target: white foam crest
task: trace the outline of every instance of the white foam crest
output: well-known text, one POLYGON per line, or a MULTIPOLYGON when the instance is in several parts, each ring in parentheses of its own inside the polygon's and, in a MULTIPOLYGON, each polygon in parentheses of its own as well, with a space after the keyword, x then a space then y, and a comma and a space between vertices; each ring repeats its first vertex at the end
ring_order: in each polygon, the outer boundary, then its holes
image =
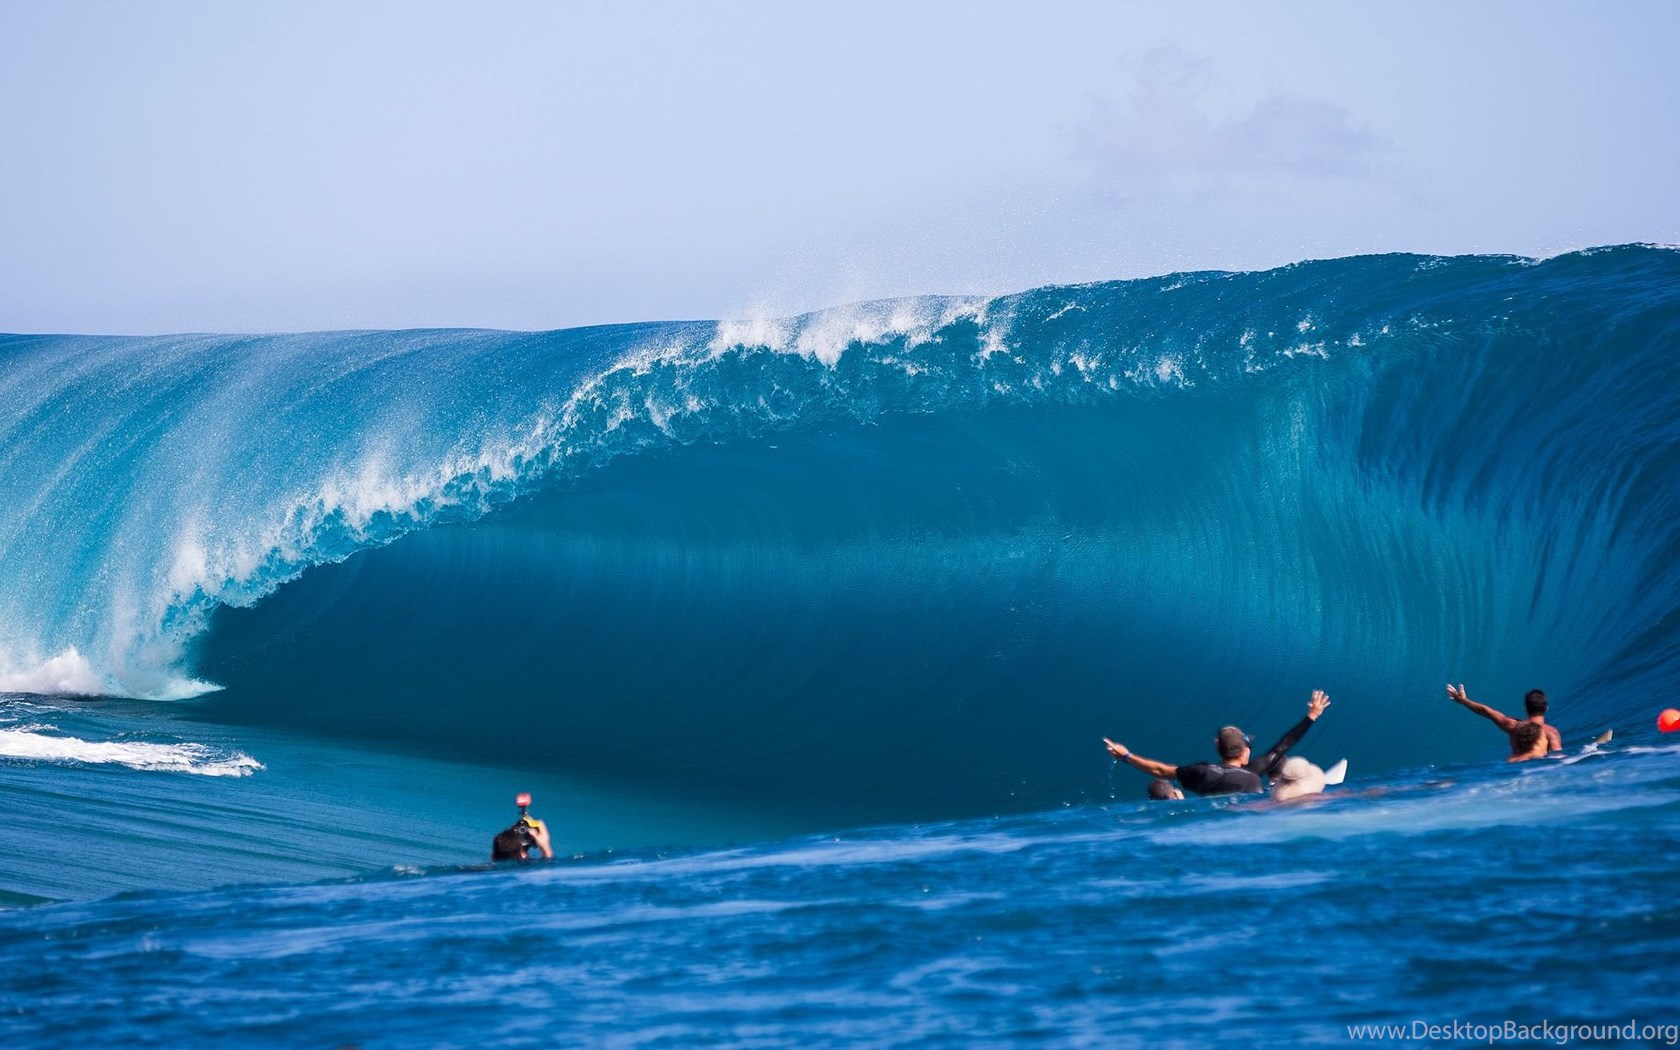
POLYGON ((791 320, 783 318, 760 316, 718 322, 715 333, 709 344, 709 350, 714 356, 733 349, 760 347, 779 352, 787 352, 794 329, 791 320))
POLYGON ((1083 350, 1074 350, 1068 354, 1068 361, 1082 375, 1089 375, 1102 367, 1102 359, 1100 354, 1093 354, 1087 353, 1083 350))
POLYGON ((0 692, 27 693, 46 695, 97 695, 105 690, 104 678, 96 672, 90 663, 74 646, 52 657, 19 670, 10 668, 0 672, 0 692))
POLYGON ((1287 348, 1282 352, 1285 358, 1293 358, 1307 356, 1328 360, 1330 355, 1327 344, 1322 342, 1308 344, 1304 343, 1287 348))
POLYGON ((673 433, 670 423, 672 419, 682 416, 694 416, 704 412, 708 405, 705 401, 688 392, 682 392, 675 401, 667 402, 650 393, 644 398, 643 403, 649 421, 660 430, 668 435, 673 433))
POLYGON ((147 772, 174 772, 205 776, 247 776, 266 767, 251 756, 238 752, 229 755, 202 744, 188 742, 168 744, 138 742, 90 741, 68 736, 57 736, 31 731, 34 727, 0 729, 0 758, 30 761, 121 766, 147 772))
POLYGON ((533 461, 547 461, 555 455, 552 423, 548 415, 538 415, 513 436, 449 454, 424 470, 396 466, 395 456, 383 449, 368 450, 350 469, 322 479, 314 489, 296 496, 275 515, 273 523, 252 537, 214 543, 205 538, 207 528, 200 519, 186 522, 175 542, 175 557, 170 572, 165 608, 190 608, 198 596, 233 605, 248 605, 315 563, 340 559, 364 547, 390 541, 444 508, 466 506, 473 512, 483 512, 497 489, 528 477, 533 461), (343 538, 339 544, 323 543, 332 534, 343 538))
MULTIPOLYGON (((1186 363, 1182 353, 1162 353, 1152 359, 1140 358, 1132 363, 1123 370, 1124 379, 1137 386, 1168 386, 1187 388, 1195 385, 1188 375, 1186 363)), ((1114 388, 1116 384, 1111 376, 1110 388, 1114 388)))
POLYGON ((853 344, 868 345, 900 339, 911 349, 932 341, 940 329, 963 319, 985 325, 989 300, 977 298, 920 298, 858 304, 821 311, 791 319, 756 317, 719 322, 707 347, 713 356, 735 349, 761 348, 781 353, 794 353, 833 367, 853 344))
POLYGON ((1007 314, 1003 317, 995 319, 990 318, 989 311, 983 310, 974 320, 984 327, 978 359, 983 363, 1000 354, 1006 354, 1010 352, 1009 340, 1013 318, 1012 314, 1007 314))
POLYGON ((215 683, 154 671, 140 671, 119 662, 103 670, 73 646, 51 657, 21 660, 0 657, 0 692, 54 696, 122 695, 142 699, 166 701, 184 700, 221 689, 215 683))
POLYGON ((196 525, 184 534, 177 537, 169 575, 170 586, 176 593, 184 593, 206 578, 208 573, 208 553, 198 535, 199 529, 196 525))

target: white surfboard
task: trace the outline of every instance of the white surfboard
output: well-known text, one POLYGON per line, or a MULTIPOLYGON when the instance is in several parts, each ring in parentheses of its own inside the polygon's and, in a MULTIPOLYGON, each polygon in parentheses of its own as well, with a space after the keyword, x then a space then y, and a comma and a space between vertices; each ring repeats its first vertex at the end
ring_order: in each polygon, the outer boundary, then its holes
POLYGON ((1547 758, 1555 758, 1562 764, 1572 764, 1599 753, 1602 746, 1609 743, 1613 740, 1613 730, 1606 730, 1583 747, 1577 755, 1562 756, 1560 752, 1549 753, 1547 758))
POLYGON ((1344 758, 1325 770, 1324 776, 1326 786, 1336 786, 1343 783, 1347 770, 1347 760, 1344 758))

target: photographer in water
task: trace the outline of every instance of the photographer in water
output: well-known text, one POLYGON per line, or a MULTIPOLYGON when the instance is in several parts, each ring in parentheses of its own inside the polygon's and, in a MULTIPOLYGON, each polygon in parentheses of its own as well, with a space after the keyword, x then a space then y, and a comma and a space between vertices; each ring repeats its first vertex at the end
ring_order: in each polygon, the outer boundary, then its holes
POLYGON ((533 848, 539 850, 543 859, 552 859, 554 855, 548 830, 542 820, 531 816, 526 812, 531 802, 529 793, 521 793, 515 799, 520 812, 519 818, 514 824, 494 837, 492 845, 492 861, 527 860, 533 848))

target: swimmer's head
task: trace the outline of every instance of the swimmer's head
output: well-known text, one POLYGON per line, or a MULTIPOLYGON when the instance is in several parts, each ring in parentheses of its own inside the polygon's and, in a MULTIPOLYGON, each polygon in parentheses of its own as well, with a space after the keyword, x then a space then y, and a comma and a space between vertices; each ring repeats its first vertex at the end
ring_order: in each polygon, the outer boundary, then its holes
POLYGON ((1151 781, 1148 786, 1148 797, 1152 800, 1180 800, 1184 798, 1183 793, 1169 780, 1162 778, 1158 778, 1151 781))
POLYGON ((1525 707, 1527 715, 1531 717, 1545 715, 1548 709, 1548 701, 1545 693, 1537 688, 1528 692, 1525 697, 1525 707))
POLYGON ((1246 761, 1250 748, 1250 738, 1236 726, 1227 726, 1218 731, 1216 738, 1216 746, 1221 759, 1225 761, 1246 761))
POLYGON ((1281 766, 1274 777, 1273 798, 1278 801, 1286 801, 1304 796, 1322 793, 1326 785, 1324 770, 1302 757, 1290 757, 1281 766))
POLYGON ((492 847, 492 861, 521 860, 526 858, 530 845, 529 839, 520 824, 514 826, 494 836, 492 847))

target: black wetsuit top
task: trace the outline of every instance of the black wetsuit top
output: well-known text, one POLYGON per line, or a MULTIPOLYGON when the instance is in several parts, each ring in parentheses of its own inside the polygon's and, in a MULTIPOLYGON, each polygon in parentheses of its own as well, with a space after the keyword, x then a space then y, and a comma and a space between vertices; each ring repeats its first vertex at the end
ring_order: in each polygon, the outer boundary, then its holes
POLYGON ((1292 728, 1269 750, 1258 758, 1254 758, 1244 767, 1234 767, 1208 762, 1178 767, 1176 778, 1185 789, 1197 795, 1217 795, 1237 793, 1259 793, 1265 790, 1264 777, 1274 775, 1287 756, 1288 750, 1295 745, 1313 724, 1312 719, 1304 718, 1292 728))
POLYGON ((1176 778, 1186 790, 1198 795, 1217 795, 1237 793, 1255 793, 1264 791, 1264 786, 1259 776, 1245 768, 1225 766, 1209 762, 1178 767, 1176 778))
POLYGON ((1314 723, 1312 719, 1304 718, 1293 727, 1268 751, 1258 758, 1252 758, 1245 768, 1259 776, 1266 777, 1274 776, 1285 760, 1288 752, 1305 734, 1314 723))

